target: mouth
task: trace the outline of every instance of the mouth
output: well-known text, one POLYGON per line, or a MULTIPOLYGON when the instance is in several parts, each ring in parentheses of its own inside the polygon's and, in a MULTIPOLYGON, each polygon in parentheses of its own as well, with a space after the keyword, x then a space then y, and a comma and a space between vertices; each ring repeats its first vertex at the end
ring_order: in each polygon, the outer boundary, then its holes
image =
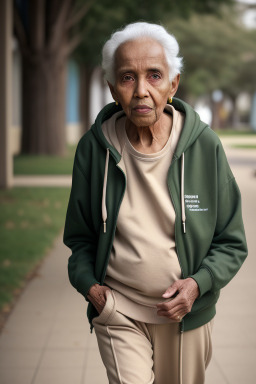
POLYGON ((149 113, 153 110, 152 109, 150 106, 146 105, 138 105, 133 108, 133 109, 136 113, 143 114, 149 113))

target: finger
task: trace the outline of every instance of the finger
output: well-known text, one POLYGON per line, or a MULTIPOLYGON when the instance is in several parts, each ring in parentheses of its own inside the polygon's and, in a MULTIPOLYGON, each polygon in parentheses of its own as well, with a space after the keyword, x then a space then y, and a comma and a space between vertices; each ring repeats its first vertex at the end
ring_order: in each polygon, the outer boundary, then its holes
POLYGON ((179 312, 171 313, 164 311, 158 311, 157 314, 159 316, 165 317, 170 319, 176 322, 181 322, 183 318, 185 315, 185 313, 183 312, 179 312))
POLYGON ((183 307, 186 312, 186 313, 190 312, 193 303, 191 303, 191 302, 187 296, 187 295, 186 291, 180 291, 180 293, 173 299, 169 301, 162 303, 157 304, 157 308, 160 309, 167 310, 169 311, 174 309, 179 305, 183 307))
POLYGON ((88 295, 88 298, 96 308, 100 308, 104 307, 106 300, 103 294, 100 293, 95 296, 92 296, 88 295))
POLYGON ((184 317, 189 311, 187 311, 186 307, 179 303, 173 308, 167 308, 169 307, 161 308, 157 308, 158 310, 157 314, 159 312, 166 314, 169 317, 175 317, 175 315, 179 315, 184 317))
POLYGON ((174 308, 178 305, 181 305, 181 303, 178 296, 174 298, 174 299, 160 303, 156 304, 157 308, 160 309, 166 310, 170 310, 174 308))
POLYGON ((95 300, 91 299, 93 300, 90 300, 93 306, 94 306, 98 313, 102 312, 101 311, 101 309, 102 307, 98 305, 98 304, 95 300))
POLYGON ((174 296, 177 291, 178 293, 178 287, 174 285, 170 287, 169 287, 162 296, 163 297, 165 298, 169 298, 173 296, 173 294, 174 296))
POLYGON ((102 304, 104 305, 98 303, 97 301, 92 298, 91 302, 96 309, 99 314, 100 314, 105 306, 105 304, 102 304))
POLYGON ((182 320, 183 316, 175 314, 176 315, 171 315, 167 313, 169 312, 164 312, 160 311, 156 313, 158 314, 157 315, 161 317, 165 317, 176 322, 180 322, 182 320))
POLYGON ((167 308, 163 309, 162 307, 162 309, 158 309, 157 314, 160 313, 161 313, 169 317, 173 317, 177 314, 179 314, 184 313, 184 309, 181 305, 177 305, 175 308, 171 309, 167 308))

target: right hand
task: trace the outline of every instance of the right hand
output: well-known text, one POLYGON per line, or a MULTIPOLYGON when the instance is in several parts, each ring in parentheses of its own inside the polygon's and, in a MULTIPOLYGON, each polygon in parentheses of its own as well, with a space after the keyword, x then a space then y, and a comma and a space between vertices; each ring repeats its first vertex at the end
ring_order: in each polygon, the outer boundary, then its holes
POLYGON ((88 294, 87 297, 90 302, 91 302, 98 312, 100 314, 102 311, 106 303, 107 297, 111 290, 106 286, 101 286, 98 284, 94 284, 90 289, 88 294))

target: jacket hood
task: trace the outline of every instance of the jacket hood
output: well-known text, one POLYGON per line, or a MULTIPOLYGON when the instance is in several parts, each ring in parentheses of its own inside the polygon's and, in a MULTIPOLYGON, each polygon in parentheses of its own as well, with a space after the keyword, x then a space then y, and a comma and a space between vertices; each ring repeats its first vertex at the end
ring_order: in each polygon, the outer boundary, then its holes
MULTIPOLYGON (((203 131, 208 125, 200 120, 200 118, 197 112, 185 102, 177 98, 173 98, 172 104, 174 108, 185 114, 185 120, 184 125, 174 156, 178 158, 193 144, 203 131)), ((107 105, 101 110, 96 119, 91 129, 96 138, 103 147, 109 149, 115 158, 118 163, 121 157, 117 150, 110 145, 103 134, 101 126, 103 122, 107 120, 114 114, 122 110, 122 108, 119 104, 118 107, 114 102, 107 105)))
POLYGON ((172 104, 174 108, 185 114, 185 120, 181 135, 175 152, 175 156, 179 158, 197 139, 208 125, 200 120, 198 113, 189 105, 183 101, 174 97, 172 104))

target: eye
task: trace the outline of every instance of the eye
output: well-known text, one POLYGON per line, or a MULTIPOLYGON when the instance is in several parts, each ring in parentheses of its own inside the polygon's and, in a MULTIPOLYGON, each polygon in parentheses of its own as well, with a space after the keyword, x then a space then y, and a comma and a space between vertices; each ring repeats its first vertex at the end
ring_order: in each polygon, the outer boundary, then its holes
POLYGON ((131 75, 127 74, 122 77, 122 81, 127 82, 133 81, 133 77, 131 75))
POLYGON ((158 80, 161 79, 161 74, 159 73, 152 73, 150 76, 150 78, 154 80, 158 80))

